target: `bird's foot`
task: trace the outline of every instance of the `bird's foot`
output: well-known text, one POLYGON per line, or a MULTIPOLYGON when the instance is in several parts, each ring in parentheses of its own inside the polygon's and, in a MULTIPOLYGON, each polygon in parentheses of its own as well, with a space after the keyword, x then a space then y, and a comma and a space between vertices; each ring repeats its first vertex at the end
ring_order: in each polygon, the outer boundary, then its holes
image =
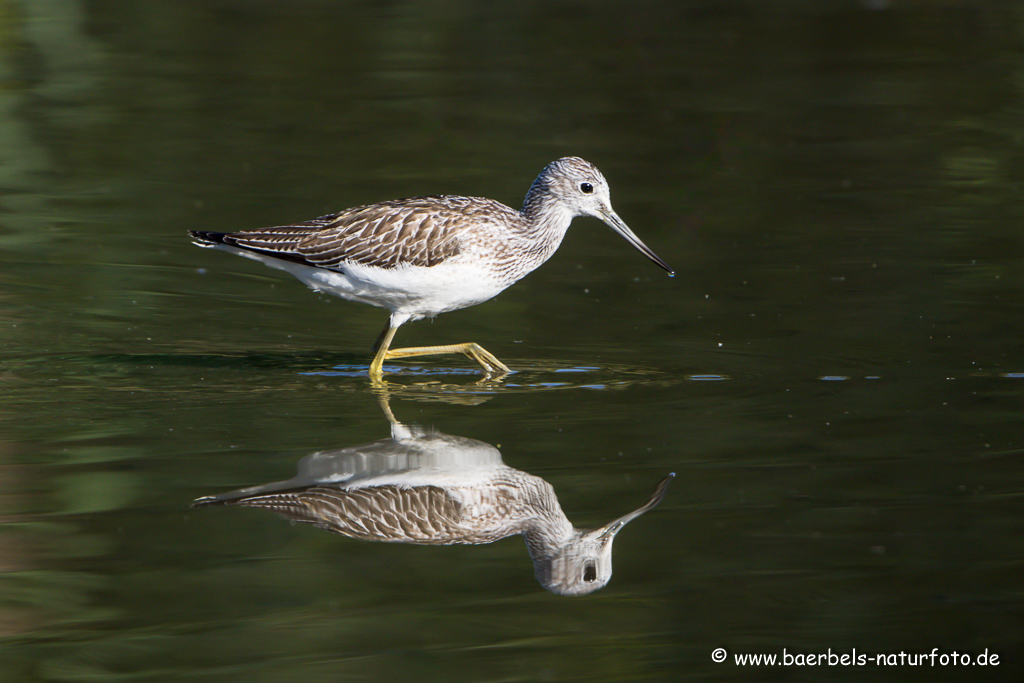
POLYGON ((492 354, 477 343, 468 342, 452 345, 391 349, 376 358, 370 368, 371 379, 380 380, 383 372, 383 361, 388 360, 430 355, 440 355, 460 353, 477 362, 482 368, 487 379, 499 379, 513 372, 492 354))

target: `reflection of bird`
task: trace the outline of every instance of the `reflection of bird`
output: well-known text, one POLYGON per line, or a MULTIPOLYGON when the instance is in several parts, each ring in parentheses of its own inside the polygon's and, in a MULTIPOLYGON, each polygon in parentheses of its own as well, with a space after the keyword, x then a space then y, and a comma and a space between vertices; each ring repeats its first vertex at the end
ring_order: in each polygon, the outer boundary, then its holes
POLYGON ((646 505, 598 529, 576 530, 562 511, 552 486, 542 479, 505 465, 497 449, 481 441, 422 430, 395 422, 392 426, 392 438, 338 450, 314 453, 302 459, 294 479, 196 499, 194 506, 235 505, 270 509, 292 520, 312 523, 322 529, 365 540, 430 545, 483 544, 516 534, 524 535, 539 583, 549 590, 562 595, 581 595, 604 587, 611 575, 612 540, 623 525, 660 503, 674 474, 662 480, 646 505))
POLYGON ((289 272, 315 290, 389 309, 392 314, 378 341, 369 373, 374 380, 381 377, 384 360, 436 354, 463 353, 479 363, 489 377, 506 375, 510 369, 475 342, 441 346, 389 349, 395 332, 403 323, 474 305, 490 299, 542 264, 556 251, 574 216, 589 215, 603 220, 649 258, 671 274, 675 273, 628 228, 612 209, 608 184, 598 169, 580 158, 568 157, 550 163, 535 180, 520 212, 490 199, 454 196, 417 197, 353 208, 294 225, 249 230, 232 233, 189 231, 196 245, 223 249, 289 272))

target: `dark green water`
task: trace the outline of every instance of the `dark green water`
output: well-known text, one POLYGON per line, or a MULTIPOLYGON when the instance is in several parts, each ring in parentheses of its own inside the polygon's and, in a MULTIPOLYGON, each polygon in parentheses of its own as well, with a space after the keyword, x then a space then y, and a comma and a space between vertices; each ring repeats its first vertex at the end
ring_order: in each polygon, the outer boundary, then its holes
POLYGON ((1024 104, 1024 7, 1009 3, 787 2, 561 3, 100 2, 0 3, 0 679, 6 681, 667 680, 1020 680, 1024 667, 1024 104), (435 358, 392 377, 390 406, 398 419, 497 446, 506 465, 549 481, 576 526, 598 526, 642 504, 667 472, 678 474, 664 501, 619 534, 610 585, 589 597, 563 598, 541 589, 521 538, 480 546, 426 547, 360 542, 247 509, 189 509, 194 498, 291 477, 303 455, 387 438, 390 428, 364 373, 384 312, 314 294, 284 273, 189 245, 187 228, 226 230, 294 221, 377 200, 441 192, 488 196, 517 206, 540 168, 561 155, 582 155, 605 171, 618 214, 679 273, 671 280, 597 220, 577 219, 558 254, 538 271, 486 304, 401 328, 398 345, 478 341, 518 372, 501 384, 480 385, 468 360, 435 358), (920 652, 998 654, 998 666, 738 666, 732 655, 852 653, 873 656, 920 652))

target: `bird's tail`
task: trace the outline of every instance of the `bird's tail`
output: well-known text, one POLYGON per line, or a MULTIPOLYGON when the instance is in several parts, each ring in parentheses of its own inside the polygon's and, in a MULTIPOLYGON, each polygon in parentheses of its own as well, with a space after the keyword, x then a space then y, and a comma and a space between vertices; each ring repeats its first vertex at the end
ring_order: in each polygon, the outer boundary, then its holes
POLYGON ((210 247, 224 243, 224 238, 227 233, 219 232, 195 230, 189 230, 188 232, 194 243, 199 246, 210 247))

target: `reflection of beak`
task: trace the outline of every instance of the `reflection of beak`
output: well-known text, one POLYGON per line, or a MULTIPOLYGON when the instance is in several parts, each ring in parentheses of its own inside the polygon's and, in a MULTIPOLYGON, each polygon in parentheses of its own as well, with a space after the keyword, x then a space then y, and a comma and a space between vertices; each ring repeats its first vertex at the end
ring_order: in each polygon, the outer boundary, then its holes
POLYGON ((618 532, 624 526, 629 522, 655 507, 659 504, 666 494, 668 487, 676 473, 671 473, 658 484, 649 501, 640 508, 623 516, 616 520, 595 531, 594 535, 606 541, 610 541, 618 532))
POLYGON ((637 249, 655 263, 666 271, 671 276, 675 275, 674 271, 636 236, 618 216, 614 211, 609 208, 602 208, 598 216, 637 249))

